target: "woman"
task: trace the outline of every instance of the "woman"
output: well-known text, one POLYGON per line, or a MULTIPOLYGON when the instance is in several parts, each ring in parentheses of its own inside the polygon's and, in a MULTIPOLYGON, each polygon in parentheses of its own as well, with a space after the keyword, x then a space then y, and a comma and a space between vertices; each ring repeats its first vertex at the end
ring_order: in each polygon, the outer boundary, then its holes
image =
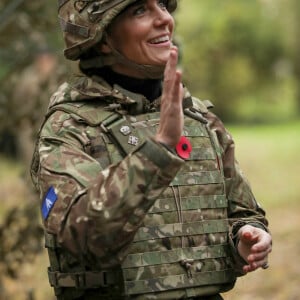
POLYGON ((49 279, 59 299, 222 299, 219 294, 232 288, 237 276, 268 266, 268 255, 271 250, 271 237, 268 231, 264 212, 257 203, 234 158, 234 143, 218 118, 209 111, 212 104, 195 99, 181 83, 181 73, 177 68, 178 51, 172 44, 174 20, 171 14, 176 9, 177 1, 146 0, 142 1, 126 0, 86 1, 60 0, 59 15, 66 43, 65 57, 72 60, 79 60, 82 75, 61 86, 51 99, 48 112, 40 132, 32 165, 32 178, 40 193, 42 201, 41 207, 50 261, 49 279))

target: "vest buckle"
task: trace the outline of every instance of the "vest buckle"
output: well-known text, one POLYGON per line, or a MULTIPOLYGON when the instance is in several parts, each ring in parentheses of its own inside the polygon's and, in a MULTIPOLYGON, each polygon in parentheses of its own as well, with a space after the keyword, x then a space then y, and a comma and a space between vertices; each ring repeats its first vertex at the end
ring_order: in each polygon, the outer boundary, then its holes
POLYGON ((191 278, 192 278, 192 270, 191 270, 194 260, 195 259, 182 259, 180 262, 181 266, 182 266, 186 269, 188 277, 191 278))

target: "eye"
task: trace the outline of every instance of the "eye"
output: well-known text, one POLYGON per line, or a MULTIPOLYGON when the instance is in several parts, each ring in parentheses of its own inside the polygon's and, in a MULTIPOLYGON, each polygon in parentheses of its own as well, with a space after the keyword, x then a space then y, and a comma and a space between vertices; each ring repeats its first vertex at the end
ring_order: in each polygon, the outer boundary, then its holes
POLYGON ((167 9, 168 5, 168 0, 159 0, 158 2, 159 6, 163 8, 163 9, 167 9))
POLYGON ((138 5, 134 7, 132 11, 133 16, 134 15, 138 15, 136 16, 141 15, 144 13, 145 13, 146 7, 145 9, 145 5, 138 5))

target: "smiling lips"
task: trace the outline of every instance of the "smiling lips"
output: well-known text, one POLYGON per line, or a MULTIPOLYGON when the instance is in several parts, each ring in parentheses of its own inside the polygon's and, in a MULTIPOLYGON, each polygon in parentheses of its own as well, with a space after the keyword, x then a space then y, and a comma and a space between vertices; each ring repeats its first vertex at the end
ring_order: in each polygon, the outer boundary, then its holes
POLYGON ((148 42, 151 44, 158 44, 165 43, 170 41, 170 39, 168 35, 164 35, 166 36, 163 36, 153 39, 148 42))

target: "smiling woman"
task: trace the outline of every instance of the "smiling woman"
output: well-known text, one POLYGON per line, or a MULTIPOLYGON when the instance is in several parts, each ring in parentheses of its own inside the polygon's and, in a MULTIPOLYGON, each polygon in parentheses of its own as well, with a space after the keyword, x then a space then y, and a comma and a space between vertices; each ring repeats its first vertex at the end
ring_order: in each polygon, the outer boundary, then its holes
MULTIPOLYGON (((131 62, 141 65, 156 65, 164 67, 169 57, 170 50, 172 43, 172 38, 174 26, 174 19, 167 9, 167 1, 139 1, 133 4, 116 18, 108 28, 108 33, 105 41, 101 43, 103 53, 111 53, 115 49, 131 62)), ((127 75, 143 77, 143 74, 137 74, 137 68, 130 63, 124 66, 124 59, 122 62, 113 65, 112 69, 127 75)))
POLYGON ((65 57, 78 61, 82 74, 63 84, 51 99, 46 119, 39 134, 31 170, 33 180, 41 196, 41 209, 50 261, 49 278, 58 299, 181 299, 222 299, 220 293, 233 288, 237 277, 258 268, 267 268, 268 255, 272 247, 264 211, 257 203, 246 180, 235 162, 233 140, 219 119, 209 111, 212 103, 194 98, 182 83, 182 74, 177 68, 178 50, 172 43, 174 20, 171 14, 176 9, 177 1, 143 0, 109 0, 95 1, 59 0, 59 15, 66 44, 65 57))

